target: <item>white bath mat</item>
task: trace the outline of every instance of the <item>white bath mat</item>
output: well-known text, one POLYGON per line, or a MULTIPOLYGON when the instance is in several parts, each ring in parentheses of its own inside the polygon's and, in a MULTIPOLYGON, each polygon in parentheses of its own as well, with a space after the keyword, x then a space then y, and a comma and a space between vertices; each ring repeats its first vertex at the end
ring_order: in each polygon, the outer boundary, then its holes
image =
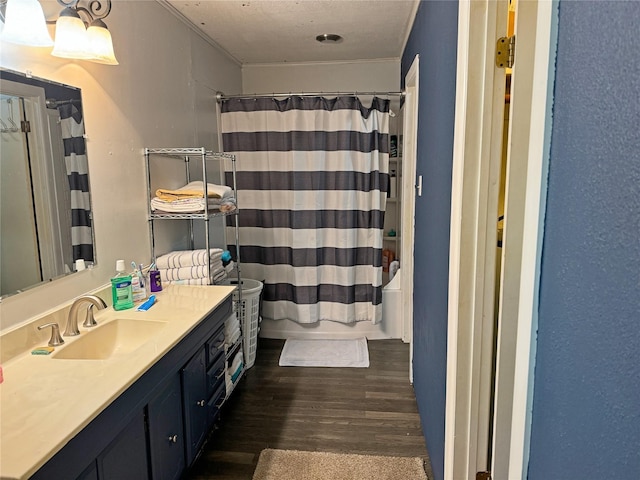
POLYGON ((366 337, 355 339, 337 339, 333 340, 311 339, 287 339, 280 356, 279 365, 284 366, 329 367, 369 367, 369 357, 366 337))

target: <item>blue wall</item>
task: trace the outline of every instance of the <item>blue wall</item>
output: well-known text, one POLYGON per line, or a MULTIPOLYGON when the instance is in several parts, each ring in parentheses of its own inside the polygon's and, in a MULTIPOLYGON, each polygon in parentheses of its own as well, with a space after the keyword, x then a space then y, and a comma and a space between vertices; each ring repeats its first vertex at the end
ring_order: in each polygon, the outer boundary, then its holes
POLYGON ((411 34, 402 58, 402 78, 404 78, 416 54, 420 54, 419 89, 419 111, 417 149, 417 173, 423 176, 423 195, 416 198, 416 208, 414 296, 414 386, 423 428, 435 478, 442 479, 444 467, 444 441, 447 325, 448 279, 450 210, 454 121, 458 1, 424 1, 420 5, 411 34))
POLYGON ((640 2, 561 1, 559 7, 558 41, 548 193, 541 273, 539 315, 529 471, 529 480, 602 478, 621 480, 640 478, 640 11, 640 2))

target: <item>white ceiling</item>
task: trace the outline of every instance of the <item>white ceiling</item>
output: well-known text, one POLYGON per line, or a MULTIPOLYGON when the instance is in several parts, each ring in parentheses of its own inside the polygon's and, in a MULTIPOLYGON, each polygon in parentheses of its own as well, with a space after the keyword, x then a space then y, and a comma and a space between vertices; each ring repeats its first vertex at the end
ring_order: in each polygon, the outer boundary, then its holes
POLYGON ((420 0, 197 0, 162 0, 168 7, 194 25, 205 35, 241 64, 364 60, 365 59, 400 58, 420 0), (345 38, 340 44, 318 43, 315 36, 327 33, 340 35, 345 38))

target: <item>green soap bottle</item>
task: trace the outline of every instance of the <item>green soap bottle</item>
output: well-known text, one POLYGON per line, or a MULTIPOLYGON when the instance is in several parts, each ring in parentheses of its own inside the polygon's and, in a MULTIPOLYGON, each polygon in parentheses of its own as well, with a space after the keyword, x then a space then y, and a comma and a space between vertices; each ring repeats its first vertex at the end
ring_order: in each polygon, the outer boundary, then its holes
POLYGON ((126 274, 124 260, 117 260, 116 265, 116 275, 111 280, 112 290, 113 308, 116 310, 123 310, 135 307, 134 306, 132 290, 132 277, 126 274))

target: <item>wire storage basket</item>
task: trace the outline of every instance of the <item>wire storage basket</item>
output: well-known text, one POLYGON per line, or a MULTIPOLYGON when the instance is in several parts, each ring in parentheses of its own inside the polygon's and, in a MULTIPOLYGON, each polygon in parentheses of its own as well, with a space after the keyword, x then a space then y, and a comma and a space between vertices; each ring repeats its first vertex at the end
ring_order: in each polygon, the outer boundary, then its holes
MULTIPOLYGON (((262 282, 251 279, 241 279, 242 298, 237 315, 242 327, 243 337, 243 347, 245 364, 246 368, 252 367, 255 362, 260 321, 260 297, 263 286, 262 282)), ((236 303, 238 299, 238 290, 235 290, 233 296, 236 303)), ((237 285, 237 280, 230 283, 237 285)))

